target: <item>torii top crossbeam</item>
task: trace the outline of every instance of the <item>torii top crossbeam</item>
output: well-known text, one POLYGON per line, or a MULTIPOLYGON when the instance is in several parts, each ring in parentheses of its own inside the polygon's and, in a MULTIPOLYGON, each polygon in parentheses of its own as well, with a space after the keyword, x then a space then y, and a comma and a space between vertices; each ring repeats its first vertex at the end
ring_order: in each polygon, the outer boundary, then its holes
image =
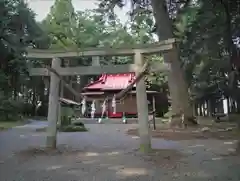
MULTIPOLYGON (((137 54, 146 55, 163 52, 168 51, 174 48, 175 39, 170 39, 154 44, 137 46, 133 47, 115 48, 94 48, 82 49, 78 51, 54 50, 48 50, 28 49, 27 58, 34 59, 42 59, 63 58, 68 58, 84 56, 88 56, 95 57, 111 55, 120 56, 133 55, 137 54)), ((125 64, 123 65, 115 65, 93 66, 86 66, 68 67, 64 68, 60 67, 57 71, 63 76, 76 75, 93 75, 93 74, 97 75, 105 73, 117 73, 136 72, 136 64, 125 64)), ((49 76, 50 72, 44 68, 31 68, 29 71, 31 76, 49 76)), ((161 64, 157 63, 153 63, 150 69, 151 72, 160 71, 164 72, 169 71, 169 64, 161 64)))
POLYGON ((132 47, 127 47, 127 46, 120 48, 109 48, 105 47, 97 48, 87 48, 72 50, 48 50, 30 49, 26 50, 28 51, 27 58, 47 59, 56 58, 56 57, 61 58, 67 58, 83 56, 108 56, 106 55, 112 56, 116 55, 117 56, 122 56, 133 55, 137 52, 142 54, 144 55, 157 53, 170 50, 173 48, 175 41, 176 43, 175 39, 168 39, 155 44, 139 45, 132 47))

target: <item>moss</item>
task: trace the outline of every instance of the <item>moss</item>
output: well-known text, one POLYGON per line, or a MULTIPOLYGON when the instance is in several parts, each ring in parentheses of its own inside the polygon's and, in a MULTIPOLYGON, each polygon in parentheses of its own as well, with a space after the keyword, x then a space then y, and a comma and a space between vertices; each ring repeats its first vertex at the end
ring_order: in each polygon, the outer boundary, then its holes
POLYGON ((152 150, 151 145, 149 144, 140 144, 140 152, 145 153, 150 153, 152 150))
POLYGON ((89 130, 83 126, 67 125, 69 126, 63 126, 59 128, 59 131, 64 132, 86 132, 89 130))
POLYGON ((80 126, 85 127, 84 124, 85 123, 79 122, 74 122, 73 125, 76 126, 80 126))
POLYGON ((71 124, 71 118, 67 116, 62 116, 61 120, 62 118, 61 123, 62 126, 67 126, 71 124))

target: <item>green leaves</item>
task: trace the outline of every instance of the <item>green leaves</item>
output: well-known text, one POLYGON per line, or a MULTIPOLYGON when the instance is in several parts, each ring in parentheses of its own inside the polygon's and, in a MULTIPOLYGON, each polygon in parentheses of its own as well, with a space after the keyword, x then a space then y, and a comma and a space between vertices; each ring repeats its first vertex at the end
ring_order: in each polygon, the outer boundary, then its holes
POLYGON ((0 119, 11 119, 11 116, 16 116, 19 120, 18 114, 20 113, 20 109, 16 105, 12 100, 18 96, 18 94, 28 81, 27 69, 26 60, 24 56, 26 46, 31 46, 36 44, 38 38, 42 36, 42 31, 39 27, 34 18, 34 13, 27 7, 26 3, 22 0, 2 0, 0 3, 0 54, 1 52, 0 70, 0 119))

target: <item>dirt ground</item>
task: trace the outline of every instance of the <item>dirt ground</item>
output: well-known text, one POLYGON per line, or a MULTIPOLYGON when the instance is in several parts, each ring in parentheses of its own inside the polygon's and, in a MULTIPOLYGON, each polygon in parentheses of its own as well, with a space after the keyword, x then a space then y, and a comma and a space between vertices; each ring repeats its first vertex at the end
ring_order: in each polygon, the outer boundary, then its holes
POLYGON ((89 132, 71 133, 58 133, 58 150, 48 150, 44 149, 46 136, 45 132, 34 132, 37 125, 45 125, 41 123, 36 124, 0 132, 0 143, 5 146, 0 146, 0 181, 69 181, 153 181, 171 181, 175 180, 180 181, 225 181, 229 180, 234 181, 239 181, 240 177, 239 173, 240 157, 228 154, 235 147, 235 143, 232 139, 227 141, 212 139, 198 139, 175 141, 156 138, 152 138, 152 146, 153 150, 151 154, 145 155, 138 151, 139 145, 139 138, 125 134, 127 130, 136 125, 110 124, 93 124, 85 125, 89 128, 89 132))
MULTIPOLYGON (((155 138, 160 138, 168 140, 185 140, 204 139, 208 139, 229 140, 236 140, 240 134, 239 130, 237 128, 236 124, 230 123, 213 123, 215 124, 211 124, 205 125, 207 124, 202 124, 197 127, 183 128, 170 128, 167 126, 157 125, 156 130, 153 130, 152 125, 150 130, 151 132, 151 136, 155 138)), ((130 135, 134 136, 138 136, 138 129, 136 126, 135 128, 131 128, 126 131, 127 134, 130 135)))

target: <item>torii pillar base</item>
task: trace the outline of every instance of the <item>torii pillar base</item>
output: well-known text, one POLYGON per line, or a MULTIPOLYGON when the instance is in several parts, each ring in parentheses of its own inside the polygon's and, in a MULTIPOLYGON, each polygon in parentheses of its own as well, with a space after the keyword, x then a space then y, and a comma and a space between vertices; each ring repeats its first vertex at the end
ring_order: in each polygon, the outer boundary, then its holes
POLYGON ((46 148, 52 149, 56 149, 57 145, 57 141, 56 136, 47 136, 46 141, 46 148))

